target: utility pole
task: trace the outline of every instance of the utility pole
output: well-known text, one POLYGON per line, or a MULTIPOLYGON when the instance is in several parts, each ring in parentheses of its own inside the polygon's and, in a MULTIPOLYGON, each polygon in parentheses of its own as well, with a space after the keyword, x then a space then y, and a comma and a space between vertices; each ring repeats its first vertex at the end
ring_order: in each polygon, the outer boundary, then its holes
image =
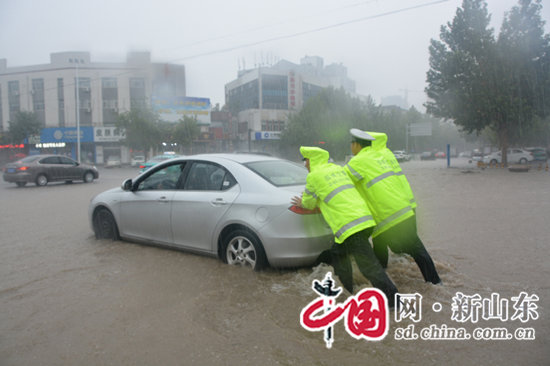
POLYGON ((76 76, 76 123, 77 145, 77 152, 76 150, 77 157, 77 161, 80 165, 81 161, 80 146, 80 99, 79 94, 80 88, 78 68, 79 60, 75 58, 74 60, 75 64, 76 76))

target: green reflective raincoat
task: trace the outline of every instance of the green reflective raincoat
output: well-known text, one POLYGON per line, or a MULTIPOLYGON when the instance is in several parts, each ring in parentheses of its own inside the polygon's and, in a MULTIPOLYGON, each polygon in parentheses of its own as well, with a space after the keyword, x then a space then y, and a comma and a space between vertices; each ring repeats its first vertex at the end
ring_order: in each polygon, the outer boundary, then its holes
POLYGON ((331 228, 335 236, 335 243, 341 243, 350 236, 375 225, 373 218, 368 208, 345 171, 343 167, 328 162, 329 153, 321 148, 313 147, 301 147, 300 151, 303 157, 309 159, 310 171, 307 177, 305 190, 302 196, 302 206, 308 209, 319 207, 324 218, 331 228))
POLYGON ((374 237, 414 215, 410 201, 401 179, 402 172, 394 172, 395 165, 392 160, 388 158, 384 150, 388 150, 386 146, 387 137, 384 133, 367 132, 375 138, 371 146, 363 148, 360 152, 349 161, 345 168, 349 176, 366 202, 375 219, 377 225, 373 233, 374 237))
POLYGON ((392 151, 387 147, 387 136, 385 133, 369 132, 368 133, 375 137, 377 142, 376 147, 379 152, 384 155, 384 156, 392 167, 394 172, 401 182, 402 186, 402 191, 406 196, 409 200, 410 205, 414 210, 417 206, 417 203, 409 183, 400 165, 392 151))

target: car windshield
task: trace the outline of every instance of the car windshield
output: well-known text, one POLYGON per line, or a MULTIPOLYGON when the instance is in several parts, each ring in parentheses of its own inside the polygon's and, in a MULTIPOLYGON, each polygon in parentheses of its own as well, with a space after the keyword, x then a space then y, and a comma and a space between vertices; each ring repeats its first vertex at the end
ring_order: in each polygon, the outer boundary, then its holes
POLYGON ((272 184, 279 187, 281 186, 302 185, 306 184, 306 179, 308 172, 306 168, 301 165, 289 161, 279 160, 271 160, 267 161, 260 161, 247 163, 244 165, 272 184))

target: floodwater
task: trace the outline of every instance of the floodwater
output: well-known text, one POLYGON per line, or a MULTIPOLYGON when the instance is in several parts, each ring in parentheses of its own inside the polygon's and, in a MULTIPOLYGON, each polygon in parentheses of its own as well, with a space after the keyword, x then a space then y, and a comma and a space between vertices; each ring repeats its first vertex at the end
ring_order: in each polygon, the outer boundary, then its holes
MULTIPOLYGON (((396 323, 392 311, 389 333, 383 340, 376 342, 355 339, 348 334, 342 320, 334 326, 334 342, 330 350, 325 347, 322 332, 309 332, 300 326, 300 311, 317 296, 311 289, 312 280, 321 280, 332 267, 325 265, 295 270, 268 270, 258 273, 225 265, 217 259, 171 250, 117 241, 95 240, 87 221, 87 206, 92 195, 121 183, 124 178, 136 175, 131 169, 101 170, 100 180, 91 184, 52 184, 42 189, 31 185, 21 189, 4 182, 0 183, 0 361, 1 365, 362 365, 410 364, 415 365, 487 365, 548 365, 550 357, 550 290, 550 171, 533 169, 527 173, 512 173, 504 169, 479 170, 464 160, 454 163, 455 167, 447 168, 443 160, 426 162, 414 161, 402 164, 416 194, 419 234, 435 262, 444 286, 425 284, 415 263, 407 256, 391 255, 388 272, 402 294, 422 294, 422 320, 417 323, 408 318, 396 323), (396 340, 395 330, 414 325, 416 332, 431 325, 450 328, 505 328, 513 334, 517 328, 534 328, 534 340, 396 340), (508 321, 482 319, 460 323, 451 319, 453 298, 459 293, 488 299, 494 293, 509 301, 508 321), (512 298, 521 294, 538 295, 537 308, 531 308, 529 321, 511 320, 514 311, 512 298), (441 304, 441 312, 434 311, 433 303, 441 304)), ((358 274, 355 282, 361 288, 370 284, 358 274)), ((343 303, 349 294, 345 293, 336 300, 343 303)))

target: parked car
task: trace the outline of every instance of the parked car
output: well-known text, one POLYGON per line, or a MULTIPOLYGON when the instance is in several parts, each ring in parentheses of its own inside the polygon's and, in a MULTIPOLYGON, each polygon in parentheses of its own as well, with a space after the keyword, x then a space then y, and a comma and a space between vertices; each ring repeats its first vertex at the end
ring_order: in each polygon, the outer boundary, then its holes
POLYGON ((533 160, 536 161, 547 161, 547 152, 545 148, 539 147, 531 147, 529 148, 525 148, 526 151, 530 152, 533 156, 533 160))
POLYGON ((145 156, 143 155, 136 155, 131 158, 130 165, 133 167, 137 167, 145 163, 145 156))
POLYGON ((421 153, 420 158, 422 160, 435 160, 436 158, 434 153, 430 151, 426 151, 421 153))
POLYGON ((140 170, 140 172, 143 172, 154 166, 159 163, 180 156, 172 152, 168 152, 160 155, 155 156, 146 162, 142 164, 139 166, 140 170))
POLYGON ((71 182, 75 180, 81 180, 87 183, 91 182, 99 177, 99 173, 95 166, 85 164, 81 164, 65 156, 57 155, 32 155, 12 163, 8 163, 4 168, 3 177, 4 181, 14 183, 21 188, 30 182, 34 182, 38 186, 44 186, 53 181, 62 181, 71 182))
POLYGON ((241 154, 207 154, 181 157, 160 163, 133 179, 127 179, 121 186, 101 193, 92 199, 89 206, 89 222, 97 238, 125 239, 182 249, 218 257, 228 264, 246 266, 258 270, 268 265, 275 267, 295 267, 313 264, 321 252, 329 248, 333 241, 333 234, 319 212, 291 206, 290 199, 304 190, 307 171, 301 164, 263 155, 241 154))
POLYGON ((398 162, 409 161, 411 158, 411 156, 404 151, 398 150, 393 151, 393 152, 398 162))
MULTIPOLYGON (((522 149, 516 148, 512 148, 507 150, 507 159, 508 163, 512 163, 512 164, 516 163, 525 164, 528 162, 533 161, 533 155, 528 151, 522 149)), ((502 163, 501 151, 497 151, 487 155, 483 157, 483 162, 487 164, 498 164, 502 163)))
POLYGON ((113 155, 108 157, 106 162, 105 167, 108 168, 121 167, 121 160, 119 156, 115 156, 113 155))

